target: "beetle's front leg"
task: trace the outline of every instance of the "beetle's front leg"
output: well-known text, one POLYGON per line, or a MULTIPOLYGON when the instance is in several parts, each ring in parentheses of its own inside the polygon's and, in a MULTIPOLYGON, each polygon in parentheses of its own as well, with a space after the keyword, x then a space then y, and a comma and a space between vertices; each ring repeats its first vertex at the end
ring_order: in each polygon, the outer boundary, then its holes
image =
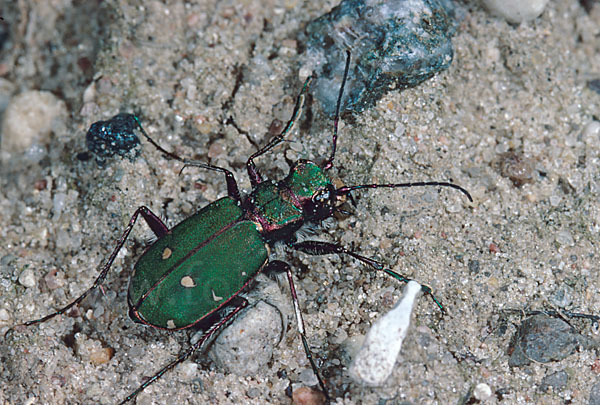
MULTIPOLYGON (((291 243, 290 246, 296 250, 312 255, 339 254, 346 254, 366 264, 376 270, 382 271, 396 279, 402 282, 408 283, 411 279, 384 267, 382 263, 371 258, 366 257, 356 253, 344 247, 337 243, 318 241, 302 241, 304 242, 291 243)), ((443 311, 446 311, 437 298, 433 294, 431 287, 421 284, 421 288, 424 294, 429 295, 438 307, 443 311)))

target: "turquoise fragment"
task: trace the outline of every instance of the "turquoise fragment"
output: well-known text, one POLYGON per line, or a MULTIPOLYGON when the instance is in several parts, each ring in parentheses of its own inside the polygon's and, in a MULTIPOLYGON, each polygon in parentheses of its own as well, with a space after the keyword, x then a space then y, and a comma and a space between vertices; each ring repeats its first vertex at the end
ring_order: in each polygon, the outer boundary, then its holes
POLYGON ((401 89, 417 85, 450 66, 453 56, 451 38, 455 30, 455 6, 451 0, 344 0, 330 12, 309 23, 305 30, 306 49, 304 63, 315 71, 317 78, 312 86, 314 95, 328 115, 334 115, 337 98, 338 86, 342 79, 347 48, 352 52, 352 63, 346 90, 346 96, 341 111, 360 112, 374 105, 384 94, 393 89, 401 89))

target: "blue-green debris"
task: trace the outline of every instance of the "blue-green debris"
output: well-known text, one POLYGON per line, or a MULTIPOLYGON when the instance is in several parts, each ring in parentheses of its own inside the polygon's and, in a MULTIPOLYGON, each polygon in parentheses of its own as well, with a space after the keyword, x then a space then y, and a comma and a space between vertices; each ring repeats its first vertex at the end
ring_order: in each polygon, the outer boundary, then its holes
POLYGON ((347 48, 351 51, 353 60, 342 111, 359 112, 372 106, 388 91, 417 85, 440 71, 448 68, 453 58, 451 38, 455 30, 455 7, 452 0, 345 0, 328 13, 307 24, 305 38, 307 47, 304 60, 305 67, 315 71, 317 78, 313 86, 313 93, 328 115, 334 115, 339 82, 343 75, 347 48))
POLYGON ((134 115, 126 113, 121 113, 106 121, 99 121, 92 124, 89 129, 86 135, 86 144, 89 150, 96 156, 97 160, 101 162, 110 157, 116 154, 131 160, 138 156, 140 151, 140 141, 134 131, 139 126, 134 115))

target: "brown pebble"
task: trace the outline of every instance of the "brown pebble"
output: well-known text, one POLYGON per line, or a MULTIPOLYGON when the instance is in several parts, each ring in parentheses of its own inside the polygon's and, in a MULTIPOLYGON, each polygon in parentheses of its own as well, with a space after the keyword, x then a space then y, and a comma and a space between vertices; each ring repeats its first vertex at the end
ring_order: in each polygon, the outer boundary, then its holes
POLYGON ((297 389, 293 392, 292 396, 293 404, 302 405, 320 405, 325 404, 326 399, 324 394, 320 391, 312 388, 304 386, 297 389))
POLYGON ((500 252, 500 248, 494 243, 493 242, 489 244, 488 248, 490 253, 498 253, 500 252))
POLYGON ((97 350, 93 350, 90 354, 90 362, 96 366, 107 363, 114 355, 114 349, 110 347, 102 348, 97 350))
POLYGON ((508 178, 512 181, 514 186, 519 187, 526 183, 533 183, 534 179, 533 172, 534 171, 533 167, 532 160, 528 158, 522 153, 514 151, 509 151, 498 156, 497 164, 501 175, 508 178))
POLYGON ((47 180, 43 179, 41 179, 36 181, 35 180, 34 186, 35 190, 40 191, 45 190, 47 186, 47 180))
POLYGON ((284 125, 282 121, 278 119, 274 119, 271 123, 268 130, 269 134, 269 135, 274 136, 278 134, 283 130, 284 126, 284 125))

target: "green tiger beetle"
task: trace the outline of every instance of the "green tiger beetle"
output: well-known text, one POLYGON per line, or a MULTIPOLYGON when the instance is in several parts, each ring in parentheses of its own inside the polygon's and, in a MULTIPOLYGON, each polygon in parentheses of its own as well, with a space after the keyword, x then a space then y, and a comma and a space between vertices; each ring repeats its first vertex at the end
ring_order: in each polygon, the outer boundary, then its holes
MULTIPOLYGON (((136 117, 139 130, 150 143, 168 158, 182 162, 184 167, 193 166, 224 173, 228 195, 208 205, 170 229, 147 207, 141 206, 135 212, 93 285, 70 304, 42 318, 20 324, 28 326, 44 322, 71 309, 103 283, 109 270, 139 217, 143 218, 157 238, 136 263, 128 288, 129 314, 133 321, 159 329, 174 331, 197 326, 204 331, 201 338, 122 400, 120 404, 128 402, 170 370, 210 343, 212 336, 225 326, 249 304, 241 294, 260 272, 286 273, 289 284, 299 333, 307 358, 328 401, 330 397, 309 348, 290 265, 280 260, 269 260, 270 246, 277 242, 284 242, 289 248, 312 255, 338 254, 351 256, 373 269, 381 271, 402 282, 409 282, 408 278, 384 267, 383 263, 361 255, 336 243, 308 240, 298 242, 294 234, 306 223, 319 223, 342 209, 341 204, 351 192, 363 189, 433 186, 451 187, 460 191, 472 202, 471 196, 463 187, 447 182, 419 182, 392 184, 366 184, 336 187, 327 172, 334 166, 341 103, 350 65, 350 54, 348 51, 344 74, 338 97, 334 121, 331 155, 322 165, 309 160, 300 160, 295 163, 286 178, 278 182, 267 181, 256 168, 254 160, 282 142, 300 115, 312 78, 307 78, 297 99, 291 118, 281 133, 248 158, 246 166, 252 187, 250 194, 242 198, 232 172, 224 168, 184 158, 164 149, 147 134, 136 117)), ((439 308, 443 308, 428 286, 422 286, 423 292, 431 297, 439 308)))

